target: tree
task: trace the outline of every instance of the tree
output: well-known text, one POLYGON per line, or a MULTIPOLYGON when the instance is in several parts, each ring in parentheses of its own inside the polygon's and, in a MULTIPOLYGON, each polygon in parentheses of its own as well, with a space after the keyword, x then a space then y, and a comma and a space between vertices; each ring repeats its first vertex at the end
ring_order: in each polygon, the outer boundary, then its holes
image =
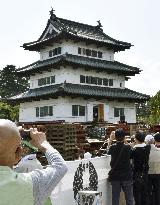
POLYGON ((151 98, 148 104, 149 106, 149 115, 148 122, 153 125, 154 124, 160 124, 160 90, 159 90, 156 95, 151 98))
POLYGON ((137 103, 136 106, 136 110, 137 122, 146 123, 147 123, 147 120, 149 116, 149 109, 148 102, 144 102, 142 103, 137 103))
POLYGON ((1 98, 8 98, 15 95, 19 94, 27 90, 28 88, 28 79, 24 77, 19 76, 16 67, 13 65, 8 65, 0 71, 0 94, 1 98))
POLYGON ((151 97, 149 101, 145 103, 141 103, 136 105, 137 115, 137 121, 139 122, 143 122, 151 125, 160 124, 160 91, 158 91, 156 95, 152 97, 151 97))
POLYGON ((18 119, 19 106, 12 106, 6 103, 2 102, 0 102, 0 119, 8 119, 13 121, 17 121, 18 119))

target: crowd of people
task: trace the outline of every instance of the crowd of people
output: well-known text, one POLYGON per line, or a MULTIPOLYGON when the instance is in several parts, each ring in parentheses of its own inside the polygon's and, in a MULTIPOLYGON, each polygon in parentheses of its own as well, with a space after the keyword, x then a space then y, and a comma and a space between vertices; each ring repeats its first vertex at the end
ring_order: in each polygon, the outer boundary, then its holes
POLYGON ((126 205, 160 205, 160 133, 157 133, 152 136, 151 134, 146 136, 143 131, 137 131, 134 137, 134 142, 130 143, 126 142, 125 133, 123 129, 117 129, 116 131, 111 133, 108 144, 109 146, 108 155, 111 155, 111 163, 110 161, 111 169, 109 172, 108 180, 111 182, 112 188, 112 205, 119 205, 119 201, 121 189, 123 190, 125 197, 126 205), (112 144, 115 139, 116 143, 112 144))
MULTIPOLYGON (((7 205, 50 205, 51 203, 49 198, 51 193, 67 171, 67 167, 65 161, 56 149, 53 148, 46 139, 46 133, 38 132, 36 128, 30 129, 30 146, 21 147, 22 141, 19 128, 13 122, 4 119, 0 119, 0 197, 1 199, 0 204, 7 205), (36 157, 36 153, 28 154, 28 149, 37 149, 43 153, 44 153, 48 161, 49 166, 44 169, 36 157)), ((125 196, 126 205, 160 205, 160 133, 146 135, 141 131, 137 131, 131 143, 127 142, 125 137, 125 133, 123 129, 118 129, 112 132, 109 139, 108 144, 107 154, 111 156, 111 163, 110 161, 111 168, 108 175, 108 180, 112 186, 112 205, 119 205, 120 193, 122 188, 125 196), (116 139, 116 143, 112 143, 115 141, 116 139)), ((91 154, 87 152, 84 156, 84 158, 91 158, 91 154)))

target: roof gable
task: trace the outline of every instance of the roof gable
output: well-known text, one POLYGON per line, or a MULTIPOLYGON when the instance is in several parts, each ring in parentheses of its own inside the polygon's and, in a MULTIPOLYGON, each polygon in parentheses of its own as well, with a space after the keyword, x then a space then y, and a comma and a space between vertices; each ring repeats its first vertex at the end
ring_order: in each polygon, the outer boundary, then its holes
POLYGON ((33 42, 23 44, 23 47, 28 50, 38 50, 43 46, 48 45, 48 42, 53 43, 54 41, 57 37, 62 38, 69 37, 67 38, 74 39, 79 39, 79 41, 92 41, 92 43, 99 44, 99 43, 103 44, 103 46, 112 46, 115 51, 119 51, 131 48, 131 44, 126 42, 120 41, 110 37, 103 32, 101 23, 98 20, 98 25, 94 26, 77 22, 57 17, 56 15, 52 13, 44 30, 42 34, 38 40, 33 42), (64 34, 66 35, 62 35, 62 33, 64 34))

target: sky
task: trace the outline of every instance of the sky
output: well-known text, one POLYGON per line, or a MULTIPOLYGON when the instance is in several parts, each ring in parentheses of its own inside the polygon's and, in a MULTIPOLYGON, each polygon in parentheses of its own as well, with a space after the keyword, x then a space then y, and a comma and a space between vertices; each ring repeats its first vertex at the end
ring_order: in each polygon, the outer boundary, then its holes
POLYGON ((0 69, 3 69, 7 65, 12 64, 19 68, 39 60, 39 55, 37 52, 25 51, 21 46, 25 43, 37 40, 40 36, 45 28, 48 20, 50 16, 49 12, 53 6, 56 16, 67 19, 92 25, 97 25, 97 20, 100 20, 103 27, 103 31, 108 35, 118 40, 129 42, 133 45, 131 49, 116 53, 115 56, 115 60, 133 66, 139 67, 142 71, 139 75, 134 76, 126 83, 126 87, 135 91, 154 96, 160 89, 160 28, 159 24, 160 18, 160 11, 159 13, 160 4, 160 0, 78 0, 24 0, 4 0, 0 0, 0 69))

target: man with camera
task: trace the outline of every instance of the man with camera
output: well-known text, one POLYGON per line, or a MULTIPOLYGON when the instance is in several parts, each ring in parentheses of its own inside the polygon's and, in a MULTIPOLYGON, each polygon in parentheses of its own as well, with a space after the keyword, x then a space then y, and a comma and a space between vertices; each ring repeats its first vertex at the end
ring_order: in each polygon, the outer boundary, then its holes
POLYGON ((111 183, 112 187, 112 205, 119 205, 120 194, 121 190, 122 189, 125 195, 126 205, 132 205, 134 204, 133 195, 133 191, 132 174, 132 170, 130 162, 131 152, 131 147, 127 144, 125 144, 125 133, 123 129, 117 129, 116 131, 111 133, 108 145, 109 145, 108 155, 111 155, 111 160, 110 164, 111 168, 108 175, 108 179, 111 183), (117 142, 113 144, 114 139, 117 142))
POLYGON ((67 172, 67 168, 66 164, 64 160, 58 152, 47 142, 45 133, 39 132, 35 129, 31 129, 30 132, 31 141, 30 142, 33 146, 38 148, 42 152, 44 153, 47 159, 50 166, 43 170, 36 170, 32 172, 28 173, 17 173, 12 170, 13 166, 18 163, 21 157, 22 150, 21 143, 21 139, 20 134, 18 129, 14 123, 8 120, 0 119, 0 204, 7 205, 44 205, 47 199, 50 195, 53 190, 65 174, 67 172))

